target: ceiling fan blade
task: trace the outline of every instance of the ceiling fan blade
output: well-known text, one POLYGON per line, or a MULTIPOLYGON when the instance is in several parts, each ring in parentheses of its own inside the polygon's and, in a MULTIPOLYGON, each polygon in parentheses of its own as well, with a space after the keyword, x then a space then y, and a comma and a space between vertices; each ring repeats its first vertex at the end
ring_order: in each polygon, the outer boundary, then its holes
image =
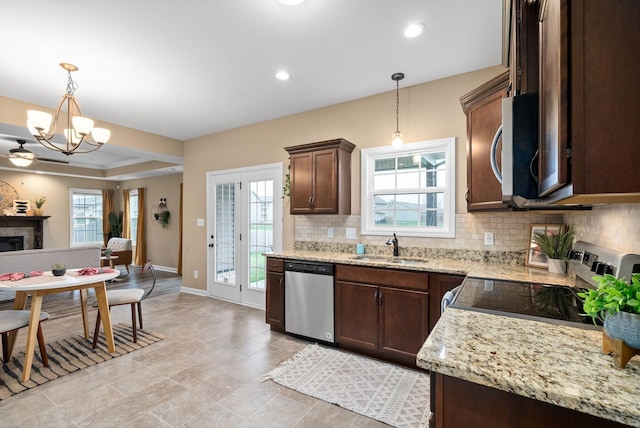
POLYGON ((36 157, 36 160, 39 162, 51 163, 62 164, 69 164, 69 162, 64 160, 51 159, 47 158, 36 157))

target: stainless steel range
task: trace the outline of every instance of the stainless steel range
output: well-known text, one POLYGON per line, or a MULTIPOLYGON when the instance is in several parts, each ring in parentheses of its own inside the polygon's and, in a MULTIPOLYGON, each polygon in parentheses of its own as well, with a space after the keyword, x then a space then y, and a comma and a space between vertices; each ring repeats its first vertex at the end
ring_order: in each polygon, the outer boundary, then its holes
POLYGON ((640 255, 620 251, 583 241, 577 241, 569 255, 570 261, 568 265, 568 274, 576 277, 576 286, 581 287, 596 287, 597 283, 593 280, 593 276, 607 273, 611 274, 617 278, 624 278, 628 281, 633 273, 640 273, 640 255))

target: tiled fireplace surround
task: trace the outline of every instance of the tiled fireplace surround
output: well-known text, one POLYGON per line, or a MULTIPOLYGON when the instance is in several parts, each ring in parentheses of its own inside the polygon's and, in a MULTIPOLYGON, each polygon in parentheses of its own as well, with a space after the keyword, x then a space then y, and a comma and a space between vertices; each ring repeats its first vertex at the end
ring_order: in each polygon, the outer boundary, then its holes
MULTIPOLYGON (((577 240, 585 240, 626 252, 640 253, 640 204, 619 204, 595 207, 589 211, 481 213, 456 214, 456 239, 400 237, 401 254, 407 256, 441 257, 460 258, 509 263, 524 263, 530 232, 530 224, 566 224, 574 226, 577 240), (484 232, 492 232, 494 236, 494 246, 484 246, 484 232)), ((297 215, 295 219, 295 249, 318 249, 341 252, 355 252, 355 243, 364 243, 367 254, 390 254, 391 250, 385 243, 388 236, 360 235, 360 216, 310 215, 297 215), (357 232, 357 239, 346 239, 346 228, 355 228, 357 232), (334 238, 328 238, 328 228, 333 228, 334 238)))

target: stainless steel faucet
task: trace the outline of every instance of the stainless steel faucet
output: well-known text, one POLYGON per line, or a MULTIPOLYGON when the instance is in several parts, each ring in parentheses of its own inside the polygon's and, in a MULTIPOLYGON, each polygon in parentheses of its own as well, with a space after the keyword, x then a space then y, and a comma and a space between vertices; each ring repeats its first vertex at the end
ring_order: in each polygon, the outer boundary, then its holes
POLYGON ((396 234, 394 233, 392 238, 389 239, 386 243, 386 245, 393 245, 393 256, 399 256, 399 252, 398 241, 396 234))

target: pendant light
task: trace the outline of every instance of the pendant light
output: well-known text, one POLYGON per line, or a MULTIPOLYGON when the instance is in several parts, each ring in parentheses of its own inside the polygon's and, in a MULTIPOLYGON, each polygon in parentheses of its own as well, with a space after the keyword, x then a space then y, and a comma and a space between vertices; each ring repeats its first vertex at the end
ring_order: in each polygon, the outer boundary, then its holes
POLYGON ((403 73, 394 73, 390 78, 396 82, 396 131, 392 135, 392 147, 397 148, 401 147, 403 144, 403 136, 399 129, 399 81, 405 78, 403 73))

